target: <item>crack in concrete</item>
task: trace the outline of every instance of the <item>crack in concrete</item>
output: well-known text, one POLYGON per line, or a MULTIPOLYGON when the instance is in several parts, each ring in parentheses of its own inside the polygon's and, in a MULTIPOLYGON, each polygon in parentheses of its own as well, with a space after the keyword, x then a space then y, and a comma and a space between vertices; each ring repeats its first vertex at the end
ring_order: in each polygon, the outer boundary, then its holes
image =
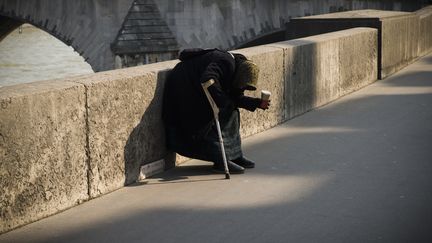
POLYGON ((88 93, 88 89, 87 85, 84 85, 85 91, 85 134, 86 138, 85 151, 86 155, 87 173, 87 188, 88 198, 91 199, 91 177, 92 173, 91 164, 91 157, 89 137, 90 133, 89 118, 89 114, 88 93))
MULTIPOLYGON (((287 110, 289 110, 286 107, 287 96, 287 92, 288 86, 287 88, 288 83, 287 76, 287 68, 286 64, 287 52, 285 48, 281 48, 283 52, 283 61, 282 59, 283 66, 283 96, 282 94, 283 99, 283 103, 284 107, 282 117, 282 122, 284 122, 288 120, 287 110)), ((289 106, 288 107, 289 109, 289 106)))

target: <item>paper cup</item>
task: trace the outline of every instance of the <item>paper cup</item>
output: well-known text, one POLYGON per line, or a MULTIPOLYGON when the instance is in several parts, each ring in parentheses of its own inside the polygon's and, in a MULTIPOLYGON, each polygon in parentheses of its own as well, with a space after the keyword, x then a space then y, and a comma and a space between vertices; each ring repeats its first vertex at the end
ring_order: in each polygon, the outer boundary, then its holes
POLYGON ((261 99, 266 101, 269 100, 271 93, 270 91, 266 90, 262 90, 261 93, 261 99))

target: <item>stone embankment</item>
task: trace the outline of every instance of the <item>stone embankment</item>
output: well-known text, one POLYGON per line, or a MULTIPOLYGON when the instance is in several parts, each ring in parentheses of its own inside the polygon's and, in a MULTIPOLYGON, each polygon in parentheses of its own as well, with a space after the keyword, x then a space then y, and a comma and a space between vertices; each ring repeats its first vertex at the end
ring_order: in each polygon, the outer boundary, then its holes
POLYGON ((369 27, 378 29, 378 78, 382 79, 394 73, 426 54, 430 48, 432 39, 430 30, 432 18, 432 7, 427 7, 415 12, 382 11, 376 10, 360 10, 319 15, 292 19, 288 24, 287 29, 287 38, 291 39, 314 35, 358 27, 369 27))
MULTIPOLYGON (((166 168, 175 165, 175 156, 165 148, 164 133, 161 118, 162 95, 167 74, 178 61, 169 61, 148 65, 99 73, 60 80, 38 82, 0 88, 0 232, 4 232, 61 211, 85 201, 115 190, 138 179, 140 165, 164 159, 166 168)), ((258 90, 264 89, 272 91, 272 106, 270 110, 251 113, 242 111, 241 135, 245 137, 265 130, 363 87, 378 80, 378 30, 373 28, 354 28, 351 29, 234 51, 243 54, 257 63, 261 69, 258 90)), ((419 31, 418 57, 431 51, 432 41, 430 31, 419 31)), ((431 29, 432 8, 418 11, 420 29, 431 29)), ((259 91, 250 95, 259 96, 259 91)))

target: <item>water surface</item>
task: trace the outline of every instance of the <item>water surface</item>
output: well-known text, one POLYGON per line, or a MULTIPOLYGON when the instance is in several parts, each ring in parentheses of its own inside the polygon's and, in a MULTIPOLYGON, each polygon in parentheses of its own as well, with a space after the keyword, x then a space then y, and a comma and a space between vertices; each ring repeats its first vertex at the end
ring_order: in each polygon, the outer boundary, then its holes
POLYGON ((93 73, 93 71, 88 63, 86 63, 82 57, 69 46, 47 33, 35 27, 25 24, 22 29, 22 33, 17 29, 0 42, 0 87, 4 86, 43 80, 55 79, 84 74, 93 73))

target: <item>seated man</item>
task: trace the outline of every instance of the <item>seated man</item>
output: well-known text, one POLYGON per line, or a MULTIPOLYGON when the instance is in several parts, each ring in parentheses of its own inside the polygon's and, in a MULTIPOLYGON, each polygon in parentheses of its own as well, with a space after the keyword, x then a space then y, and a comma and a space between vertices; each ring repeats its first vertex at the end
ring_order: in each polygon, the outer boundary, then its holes
POLYGON ((240 114, 238 108, 243 108, 253 112, 257 108, 268 109, 270 102, 255 98, 244 96, 244 90, 255 90, 259 71, 257 66, 240 54, 235 54, 215 49, 187 49, 180 54, 181 62, 176 65, 169 75, 165 87, 163 109, 163 119, 166 130, 167 148, 187 157, 214 162, 213 171, 223 173, 224 169, 220 146, 212 109, 206 96, 201 84, 208 82, 214 83, 208 89, 211 96, 220 110, 219 119, 221 127, 228 167, 231 173, 244 173, 244 168, 254 168, 255 163, 245 158, 242 153, 241 146, 241 140, 239 132, 240 122, 240 114))

